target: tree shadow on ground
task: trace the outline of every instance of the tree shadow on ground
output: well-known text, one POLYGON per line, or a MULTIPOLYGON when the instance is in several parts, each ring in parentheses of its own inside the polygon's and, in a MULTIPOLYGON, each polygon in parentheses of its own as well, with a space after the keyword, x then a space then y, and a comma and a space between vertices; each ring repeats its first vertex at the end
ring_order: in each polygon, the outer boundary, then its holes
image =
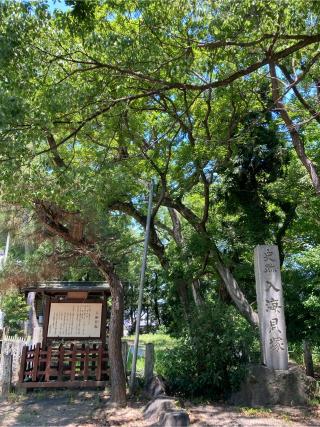
POLYGON ((7 426, 64 426, 93 426, 92 419, 94 412, 101 407, 101 394, 98 390, 88 391, 59 390, 57 391, 51 391, 29 392, 26 396, 20 397, 17 395, 11 394, 7 400, 2 402, 0 410, 0 425, 7 426))

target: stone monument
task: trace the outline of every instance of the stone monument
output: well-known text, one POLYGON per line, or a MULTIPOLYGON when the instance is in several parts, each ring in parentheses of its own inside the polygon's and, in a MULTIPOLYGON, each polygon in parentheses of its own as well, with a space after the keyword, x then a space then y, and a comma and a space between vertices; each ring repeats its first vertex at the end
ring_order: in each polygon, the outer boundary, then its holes
POLYGON ((258 309, 261 346, 263 362, 268 368, 278 370, 288 370, 288 352, 287 345, 282 286, 280 271, 280 264, 278 247, 274 245, 259 245, 255 247, 254 255, 254 259, 256 283, 256 288, 258 309))
POLYGON ((317 384, 315 379, 305 375, 303 368, 293 364, 288 368, 288 356, 282 287, 280 272, 279 252, 277 246, 271 245, 259 245, 255 248, 254 255, 256 285, 262 358, 264 365, 249 365, 247 374, 242 383, 239 390, 231 395, 229 402, 233 404, 253 407, 269 405, 306 405, 308 401, 316 396, 317 384))

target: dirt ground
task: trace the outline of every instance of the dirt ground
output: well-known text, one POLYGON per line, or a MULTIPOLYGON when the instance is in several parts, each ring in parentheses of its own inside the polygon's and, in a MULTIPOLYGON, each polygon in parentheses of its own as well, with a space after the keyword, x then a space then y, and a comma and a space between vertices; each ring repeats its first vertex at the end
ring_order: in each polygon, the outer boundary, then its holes
MULTIPOLYGON (((142 409, 147 402, 130 401, 128 407, 121 409, 112 407, 109 400, 109 396, 104 393, 95 391, 43 391, 28 393, 27 397, 14 394, 10 394, 7 400, 0 400, 0 426, 15 426, 20 427, 35 426, 39 427, 46 426, 92 427, 97 426, 113 427, 117 426, 128 427, 155 427, 154 420, 148 421, 143 419, 142 409)), ((304 408, 279 407, 254 409, 233 407, 221 404, 214 404, 196 405, 190 402, 179 402, 189 413, 192 426, 204 427, 211 426, 243 427, 250 426, 265 427, 269 426, 286 427, 320 426, 320 407, 304 408)))

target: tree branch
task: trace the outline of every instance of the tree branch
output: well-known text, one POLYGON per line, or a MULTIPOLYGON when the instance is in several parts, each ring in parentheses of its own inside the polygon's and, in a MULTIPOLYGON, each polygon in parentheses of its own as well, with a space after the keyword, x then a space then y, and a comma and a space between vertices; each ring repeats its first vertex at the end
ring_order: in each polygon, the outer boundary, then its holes
POLYGON ((64 161, 61 157, 58 151, 56 142, 54 137, 52 133, 48 132, 47 135, 47 140, 51 151, 53 155, 53 160, 57 167, 66 167, 66 165, 64 161))
POLYGON ((311 179, 312 184, 315 190, 317 195, 320 196, 320 181, 316 167, 312 161, 308 157, 305 151, 304 144, 296 127, 296 126, 290 117, 286 109, 284 104, 281 99, 278 80, 276 72, 276 67, 274 62, 270 62, 269 66, 271 78, 272 86, 272 94, 274 103, 282 118, 289 133, 291 137, 292 142, 296 152, 300 160, 306 169, 311 179))
MULTIPOLYGON (((139 212, 135 207, 132 202, 126 202, 116 201, 108 206, 108 209, 113 210, 117 210, 127 214, 133 218, 141 225, 145 228, 146 227, 147 217, 139 212)), ((158 258, 162 266, 166 269, 168 262, 165 255, 165 249, 162 243, 157 234, 153 221, 152 220, 150 228, 150 244, 155 254, 158 258)))
MULTIPOLYGON (((280 64, 277 64, 280 69, 290 84, 290 85, 289 89, 293 90, 297 98, 300 102, 303 107, 311 114, 312 118, 314 118, 320 125, 320 112, 317 112, 303 97, 297 87, 297 83, 302 80, 302 76, 299 77, 299 79, 295 80, 292 78, 289 72, 285 66, 280 64)), ((319 57, 320 55, 320 51, 316 56, 319 57)))

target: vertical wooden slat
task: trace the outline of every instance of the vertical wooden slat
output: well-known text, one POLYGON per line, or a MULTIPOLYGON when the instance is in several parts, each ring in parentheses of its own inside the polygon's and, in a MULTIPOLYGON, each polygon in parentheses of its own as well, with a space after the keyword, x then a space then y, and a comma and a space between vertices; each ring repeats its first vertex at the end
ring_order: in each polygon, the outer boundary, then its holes
POLYGON ((51 360, 52 350, 52 346, 49 346, 47 350, 46 364, 45 373, 45 381, 49 381, 50 380, 51 366, 51 360))
POLYGON ((62 344, 60 344, 59 348, 58 365, 58 380, 61 381, 62 379, 64 363, 64 348, 62 344))
POLYGON ((107 324, 106 326, 107 321, 106 320, 107 316, 106 312, 107 300, 105 293, 102 306, 101 323, 101 330, 100 332, 101 342, 104 348, 106 344, 106 330, 107 324))
POLYGON ((21 355, 20 367, 19 376, 18 382, 21 383, 24 381, 25 370, 26 364, 27 346, 23 346, 22 352, 21 355))
POLYGON ((85 355, 84 362, 84 371, 83 376, 84 374, 84 380, 86 380, 88 379, 89 357, 89 348, 87 345, 85 348, 85 352, 84 357, 85 355))
POLYGON ((76 349, 74 345, 73 343, 70 348, 72 352, 71 363, 71 370, 70 379, 71 381, 75 379, 76 360, 76 349))
POLYGON ((98 352, 97 345, 95 344, 93 344, 92 352, 91 363, 91 371, 97 372, 96 371, 97 364, 98 352))
POLYGON ((96 372, 96 380, 99 381, 101 380, 102 361, 103 359, 103 347, 101 343, 98 348, 98 362, 96 372))
POLYGON ((39 361, 40 351, 40 343, 38 343, 35 348, 34 351, 33 363, 32 376, 32 381, 37 381, 37 374, 39 361))
POLYGON ((80 364, 80 374, 84 375, 85 358, 85 344, 82 344, 81 349, 80 356, 81 354, 80 359, 81 359, 80 364))

